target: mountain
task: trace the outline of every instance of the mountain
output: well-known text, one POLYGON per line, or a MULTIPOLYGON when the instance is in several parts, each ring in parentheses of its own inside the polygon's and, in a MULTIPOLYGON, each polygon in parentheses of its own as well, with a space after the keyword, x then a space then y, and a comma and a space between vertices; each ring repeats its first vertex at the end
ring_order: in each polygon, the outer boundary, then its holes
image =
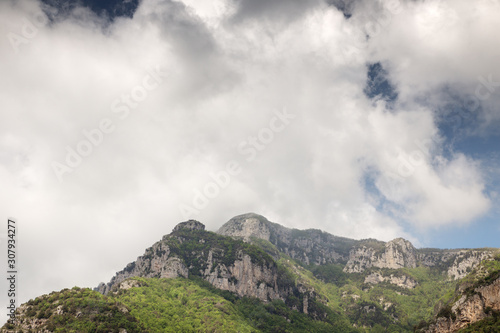
POLYGON ((420 332, 434 333, 463 332, 500 332, 500 255, 497 255, 491 260, 484 261, 479 265, 465 278, 458 283, 452 298, 446 303, 438 303, 435 310, 437 313, 434 319, 429 326, 420 330, 420 332))
POLYGON ((266 332, 414 332, 451 332, 472 327, 498 327, 500 259, 497 249, 458 249, 454 250, 416 249, 409 241, 399 238, 386 242, 371 239, 357 240, 332 235, 317 229, 301 230, 287 228, 256 214, 251 213, 233 217, 216 232, 207 231, 202 223, 192 220, 181 223, 113 277, 108 283, 101 283, 95 290, 74 288, 41 296, 20 306, 16 318, 5 325, 0 332, 32 331, 41 332, 266 332))
POLYGON ((259 248, 231 238, 218 235, 214 233, 205 231, 205 226, 199 222, 191 220, 177 225, 171 233, 146 250, 145 254, 116 274, 108 284, 100 284, 96 290, 106 295, 114 287, 130 277, 169 278, 196 276, 210 283, 217 288, 234 292, 240 296, 256 297, 264 301, 276 299, 285 299, 289 293, 293 293, 294 286, 288 285, 285 277, 271 257, 259 248))
POLYGON ((287 228, 275 223, 269 222, 265 217, 252 213, 233 217, 219 229, 217 233, 251 242, 255 239, 260 239, 270 242, 281 252, 307 265, 312 264, 321 265, 337 263, 345 265, 344 271, 348 273, 361 273, 372 268, 387 268, 391 269, 425 267, 434 267, 444 272, 451 278, 456 280, 462 278, 483 260, 492 257, 493 249, 462 250, 417 249, 408 241, 400 237, 386 243, 372 239, 356 240, 335 236, 317 229, 300 230, 287 228))

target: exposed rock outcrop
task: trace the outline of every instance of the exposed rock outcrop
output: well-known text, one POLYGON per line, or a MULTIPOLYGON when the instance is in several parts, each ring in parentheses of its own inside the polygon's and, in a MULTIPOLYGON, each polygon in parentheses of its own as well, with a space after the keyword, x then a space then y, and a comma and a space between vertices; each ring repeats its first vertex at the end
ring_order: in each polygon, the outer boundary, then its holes
POLYGON ((486 249, 467 250, 416 249, 410 242, 402 238, 397 238, 387 243, 371 239, 361 240, 356 240, 335 236, 328 233, 313 229, 304 230, 290 229, 269 221, 263 216, 253 213, 249 213, 233 217, 218 230, 219 234, 241 239, 250 243, 254 237, 270 242, 280 251, 294 259, 299 260, 307 265, 312 264, 320 265, 335 263, 345 264, 344 272, 349 273, 361 273, 373 267, 394 269, 422 267, 433 267, 441 269, 452 279, 458 279, 464 276, 480 263, 480 261, 491 256, 491 251, 486 249))
POLYGON ((349 259, 343 271, 350 273, 357 273, 362 272, 366 269, 373 267, 382 268, 387 268, 396 269, 405 267, 412 268, 416 267, 416 250, 410 242, 401 238, 398 238, 386 243, 384 249, 378 251, 373 248, 368 248, 365 246, 351 250, 349 259))
POLYGON ((245 241, 249 241, 251 237, 254 237, 268 241, 270 241, 271 232, 270 227, 270 222, 262 216, 253 213, 249 213, 232 218, 229 222, 225 224, 219 229, 217 233, 228 236, 239 237, 243 238, 245 241))
POLYGON ((377 272, 375 272, 365 277, 364 283, 377 284, 383 282, 388 282, 397 286, 408 289, 412 289, 416 287, 418 283, 410 277, 406 275, 401 275, 397 276, 391 273, 389 276, 384 276, 377 272))
POLYGON ((477 266, 481 261, 492 257, 492 251, 465 250, 461 250, 455 257, 452 265, 448 268, 447 275, 453 279, 460 279, 464 277, 471 272, 473 268, 477 266))
POLYGON ((356 242, 355 240, 334 236, 320 230, 312 229, 304 230, 290 229, 269 221, 264 217, 260 215, 252 213, 248 213, 234 217, 222 226, 217 232, 222 235, 243 239, 245 241, 249 242, 254 238, 262 239, 271 243, 280 251, 295 259, 299 260, 307 264, 317 264, 317 265, 341 262, 344 263, 348 261, 349 251, 356 242))
POLYGON ((271 267, 264 267, 253 264, 249 255, 240 253, 239 259, 234 262, 234 265, 227 267, 224 265, 216 265, 214 269, 214 263, 210 252, 209 257, 208 266, 204 273, 204 279, 211 283, 215 287, 224 290, 228 290, 236 293, 241 296, 251 296, 256 297, 264 301, 271 299, 284 299, 285 295, 282 295, 279 291, 277 280, 278 276, 276 271, 271 267))
POLYGON ((183 222, 178 224, 174 227, 173 232, 178 231, 179 229, 198 230, 205 230, 205 225, 195 220, 189 220, 185 222, 183 222))
POLYGON ((492 311, 500 311, 500 277, 488 285, 475 288, 472 293, 463 294, 451 307, 451 311, 450 316, 446 316, 438 317, 435 323, 431 324, 428 330, 425 331, 428 333, 449 333, 456 332, 462 328, 467 327, 469 324, 477 322, 490 316, 492 311))
POLYGON ((418 266, 431 267, 447 266, 451 265, 459 250, 451 250, 429 249, 422 249, 417 251, 417 258, 418 266))
MULTIPOLYGON (((428 328, 422 331, 430 333, 443 333, 456 332, 463 328, 475 323, 479 325, 482 332, 490 331, 487 325, 492 325, 497 327, 500 322, 500 254, 497 252, 480 263, 473 271, 460 281, 456 288, 455 294, 451 300, 446 303, 440 302, 435 306, 436 318, 428 328)), ((459 263, 454 266, 459 268, 461 262, 466 262, 470 266, 478 257, 482 257, 485 253, 477 253, 477 251, 460 251, 459 263)))
POLYGON ((279 286, 279 275, 276 263, 266 254, 257 248, 224 236, 220 236, 211 232, 204 231, 204 225, 196 221, 189 221, 177 225, 171 234, 163 237, 163 239, 146 250, 145 254, 116 274, 108 284, 101 283, 95 290, 105 294, 116 288, 124 281, 131 277, 146 277, 171 278, 182 277, 187 278, 192 274, 200 277, 207 281, 217 288, 234 292, 241 296, 247 296, 256 297, 264 301, 279 299, 285 300, 288 294, 292 292, 293 286, 279 286))
MULTIPOLYGON (((376 324, 403 331, 442 333, 455 332, 471 324, 480 325, 500 325, 500 256, 491 257, 496 249, 455 250, 415 249, 409 241, 399 238, 384 243, 373 239, 355 240, 339 237, 314 229, 304 230, 290 229, 271 222, 256 214, 246 214, 235 217, 221 227, 217 234, 206 230, 202 223, 192 220, 178 224, 173 231, 147 249, 144 254, 115 275, 107 284, 102 283, 95 289, 110 298, 93 293, 96 299, 110 302, 110 308, 106 304, 96 312, 94 305, 82 309, 77 301, 70 314, 81 321, 84 317, 94 322, 97 315, 105 319, 119 312, 130 315, 124 319, 136 324, 132 308, 114 304, 113 298, 126 294, 128 289, 143 286, 145 279, 133 280, 128 278, 136 277, 155 278, 192 278, 192 281, 154 281, 163 283, 194 284, 212 291, 201 279, 218 289, 230 291, 237 295, 255 297, 264 302, 282 300, 265 306, 272 313, 291 309, 306 313, 311 319, 333 323, 342 331, 358 326, 366 330, 375 330, 376 324), (435 302, 436 319, 430 324, 423 321, 413 328, 416 320, 420 321, 422 311, 413 311, 421 307, 428 314, 435 302), (340 294, 338 299, 329 290, 338 290, 340 294), (408 270, 417 267, 424 267, 433 269, 408 270), (413 316, 403 312, 410 307, 413 316), (450 296, 456 285, 455 296, 450 296), (309 264, 329 266, 305 266, 309 264), (407 299, 403 305, 401 298, 407 299)), ((54 331, 55 315, 68 316, 68 309, 53 294, 42 296, 43 302, 30 301, 31 309, 23 305, 18 309, 19 318, 6 325, 9 333, 31 330, 42 332, 54 331), (45 304, 50 298, 52 305, 48 312, 45 304)), ((88 292, 71 291, 73 297, 88 298, 88 292)), ((294 315, 285 317, 289 323, 293 322, 294 315)), ((113 331, 123 332, 118 326, 113 331)), ((66 298, 69 291, 61 293, 66 298)), ((219 302, 215 307, 223 306, 219 302)))
POLYGON ((116 274, 108 284, 100 283, 99 285, 95 290, 103 294, 107 294, 111 289, 114 286, 129 278, 139 276, 144 277, 175 278, 181 276, 187 278, 188 276, 188 270, 183 261, 175 255, 171 255, 171 252, 169 246, 163 242, 156 242, 151 248, 147 249, 145 254, 137 259, 135 262, 130 263, 121 271, 116 274))

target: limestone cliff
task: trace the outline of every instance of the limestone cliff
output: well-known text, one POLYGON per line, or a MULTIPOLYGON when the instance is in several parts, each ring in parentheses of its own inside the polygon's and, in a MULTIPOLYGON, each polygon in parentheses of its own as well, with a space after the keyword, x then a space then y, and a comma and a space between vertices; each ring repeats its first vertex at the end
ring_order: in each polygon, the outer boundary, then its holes
POLYGON ((343 263, 347 262, 349 255, 349 250, 355 245, 356 241, 351 239, 335 236, 320 230, 312 229, 304 230, 290 229, 269 221, 263 216, 252 213, 235 216, 222 226, 217 232, 222 235, 229 236, 242 239, 248 242, 253 238, 258 238, 269 242, 275 246, 280 251, 295 259, 299 260, 306 264, 314 264, 319 265, 339 262, 343 263))
POLYGON ((500 278, 499 278, 487 286, 476 288, 475 287, 473 295, 462 295, 452 306, 450 316, 442 316, 437 318, 435 323, 432 324, 426 332, 431 333, 447 333, 456 332, 470 324, 480 321, 492 315, 492 313, 500 311, 500 278))
MULTIPOLYGON (((424 331, 428 333, 447 333, 456 332, 473 324, 493 316, 500 317, 500 257, 496 257, 482 262, 476 269, 458 284, 456 293, 452 301, 447 304, 442 304, 437 307, 438 312, 435 321, 424 331)), ((473 258, 473 254, 466 258, 473 258)))
POLYGON ((268 241, 270 241, 271 235, 271 229, 273 229, 273 233, 282 234, 285 228, 281 228, 278 225, 274 226, 262 216, 252 213, 251 213, 233 217, 230 221, 221 226, 217 233, 223 235, 243 238, 245 241, 249 241, 251 237, 254 237, 268 241))
MULTIPOLYGON (((245 310, 253 309, 249 317, 252 323, 256 323, 254 315, 271 320, 268 332, 274 332, 288 325, 292 326, 307 319, 317 321, 317 325, 332 324, 340 331, 355 332, 361 330, 410 332, 410 331, 439 333, 456 332, 465 328, 469 332, 493 332, 483 327, 500 327, 500 257, 494 255, 495 249, 450 250, 430 249, 416 249, 409 241, 399 238, 386 242, 371 239, 357 240, 339 237, 314 229, 305 230, 289 229, 255 214, 246 214, 235 217, 221 227, 217 233, 207 231, 202 223, 192 220, 178 224, 171 232, 146 250, 143 255, 120 271, 107 283, 102 283, 95 289, 107 297, 91 291, 69 290, 45 296, 21 306, 16 313, 21 317, 5 325, 6 332, 28 331, 56 331, 51 328, 65 324, 59 316, 66 320, 83 321, 107 320, 118 314, 124 318, 112 323, 119 326, 123 323, 136 328, 136 332, 146 332, 129 312, 116 307, 114 298, 124 294, 138 283, 133 277, 144 277, 143 282, 190 285, 212 292, 213 287, 235 293, 220 293, 224 299, 245 310), (255 297, 261 301, 238 298, 234 295, 255 297), (433 307, 435 319, 430 321, 433 307), (95 304, 100 304, 97 312, 95 304), (90 300, 82 303, 80 299, 90 300)), ((210 305, 217 309, 221 306, 218 300, 210 305)), ((307 323, 307 329, 315 325, 312 321, 307 323)), ((161 291, 168 291, 164 284, 161 291)), ((177 300, 184 302, 188 297, 177 300)))
POLYGON ((275 246, 277 250, 307 265, 311 264, 320 265, 335 263, 344 264, 344 273, 361 273, 373 268, 387 268, 391 269, 425 267, 433 267, 439 269, 451 279, 457 280, 463 277, 483 260, 491 257, 492 253, 490 249, 462 250, 416 249, 409 241, 402 238, 397 238, 388 242, 377 241, 373 239, 357 240, 334 236, 326 232, 314 229, 302 230, 290 229, 269 221, 263 216, 253 213, 249 213, 233 217, 219 229, 217 233, 251 242, 256 238, 265 240, 275 246))
POLYGON ((344 271, 350 273, 362 272, 366 269, 371 267, 396 269, 405 267, 412 268, 416 267, 416 260, 415 249, 410 242, 401 238, 398 238, 386 243, 383 249, 378 251, 373 248, 368 248, 365 246, 353 249, 350 252, 349 260, 346 265, 344 271))
POLYGON ((403 274, 399 275, 390 274, 389 276, 385 276, 379 272, 375 272, 365 277, 364 282, 370 284, 377 284, 383 282, 388 282, 397 286, 408 289, 412 289, 417 286, 417 282, 412 278, 408 276, 403 274))
POLYGON ((460 250, 454 258, 453 263, 448 269, 447 273, 451 278, 456 279, 460 279, 464 277, 471 272, 473 268, 479 265, 483 260, 488 259, 492 257, 492 251, 476 250, 460 250))
POLYGON ((287 228, 269 221, 260 215, 249 213, 232 218, 218 230, 218 234, 240 238, 246 241, 251 241, 252 237, 263 239, 273 244, 281 251, 293 258, 301 261, 306 264, 315 264, 319 265, 333 263, 341 263, 346 264, 345 271, 349 273, 363 272, 367 268, 373 267, 397 269, 404 267, 412 268, 417 266, 417 251, 409 241, 399 238, 386 243, 370 239, 360 241, 336 236, 315 229, 301 230, 287 228))
POLYGON ((196 221, 189 221, 177 225, 171 234, 163 237, 163 239, 147 249, 143 255, 115 275, 108 284, 101 283, 95 290, 105 294, 130 277, 187 278, 193 276, 201 277, 217 288, 234 292, 240 296, 249 296, 258 298, 264 301, 276 299, 285 300, 289 294, 294 292, 295 285, 284 283, 285 279, 281 279, 277 265, 271 257, 255 246, 210 232, 204 231, 204 225, 196 221))

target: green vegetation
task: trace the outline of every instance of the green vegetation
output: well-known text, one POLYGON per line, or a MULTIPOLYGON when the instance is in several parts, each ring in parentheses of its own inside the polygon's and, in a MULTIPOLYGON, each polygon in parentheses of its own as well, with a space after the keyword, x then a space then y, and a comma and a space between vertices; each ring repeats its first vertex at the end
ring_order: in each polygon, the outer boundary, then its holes
MULTIPOLYGON (((89 289, 75 288, 42 296, 27 303, 26 318, 35 318, 47 320, 41 328, 54 332, 117 332, 121 329, 125 329, 129 332, 284 332, 357 332, 344 317, 315 300, 310 300, 309 307, 312 312, 325 314, 319 321, 304 313, 291 309, 290 305, 280 300, 265 303, 256 298, 240 297, 230 292, 217 289, 205 281, 198 278, 182 279, 132 278, 137 282, 127 289, 114 289, 106 297, 89 289)), ((6 324, 5 328, 14 330, 19 328, 6 324)))
MULTIPOLYGON (((461 294, 472 295, 476 288, 490 283, 500 277, 500 255, 483 262, 458 284, 448 278, 445 272, 453 256, 431 268, 426 267, 393 269, 370 268, 361 273, 344 273, 345 263, 310 265, 286 255, 283 250, 298 258, 306 253, 312 263, 317 258, 323 258, 322 249, 311 245, 312 238, 316 244, 325 244, 329 250, 334 248, 337 253, 347 253, 353 241, 329 235, 318 230, 291 230, 291 241, 286 244, 277 241, 273 243, 252 237, 249 243, 202 230, 179 228, 145 251, 144 259, 166 259, 166 255, 178 257, 189 269, 189 279, 132 278, 121 290, 116 284, 106 297, 89 289, 72 288, 45 295, 30 301, 23 307, 22 320, 26 322, 38 322, 35 331, 45 330, 55 332, 181 332, 410 332, 424 329, 435 315, 454 319, 458 316, 450 309, 461 294), (268 287, 280 297, 266 302, 250 297, 241 297, 234 293, 216 288, 205 280, 207 268, 219 272, 218 278, 227 278, 230 283, 238 286, 237 275, 224 275, 233 268, 235 261, 243 259, 247 254, 254 265, 267 268, 264 274, 271 274, 275 282, 267 277, 256 282, 257 287, 268 287)), ((466 328, 461 332, 498 332, 500 313, 486 309, 490 317, 466 328)), ((384 250, 385 244, 370 238, 359 242, 379 252, 384 250)), ((22 331, 19 320, 3 326, 11 332, 22 331)), ((130 263, 123 271, 136 273, 135 263, 130 263)), ((154 268, 146 264, 142 274, 149 274, 154 268)), ((475 254, 469 250, 461 260, 475 254)), ((429 249, 426 254, 430 255, 437 250, 429 249)), ((157 277, 161 274, 158 269, 154 269, 157 277)))
POLYGON ((311 300, 309 306, 311 313, 322 313, 321 320, 316 320, 309 315, 290 308, 293 302, 293 297, 289 298, 286 303, 280 300, 275 300, 268 303, 265 303, 256 298, 244 297, 239 297, 233 293, 215 288, 207 282, 198 278, 193 278, 192 281, 207 290, 224 298, 228 301, 232 302, 239 313, 246 318, 250 325, 261 332, 270 332, 268 333, 280 332, 357 332, 343 316, 318 302, 311 300))
MULTIPOLYGON (((451 310, 454 303, 464 295, 469 297, 477 293, 476 289, 491 283, 500 277, 500 253, 497 252, 492 259, 488 259, 484 260, 464 278, 460 280, 453 291, 448 289, 448 292, 437 302, 435 307, 437 312, 436 318, 442 317, 449 318, 453 320, 457 320, 457 315, 451 310)), ((458 332, 500 332, 500 312, 487 307, 484 311, 489 317, 472 324, 458 332)), ((424 328, 428 327, 430 323, 435 323, 435 320, 420 324, 418 328, 424 328)))
POLYGON ((116 294, 110 295, 111 298, 124 304, 131 309, 131 313, 145 326, 148 332, 257 332, 246 320, 231 302, 187 279, 157 279, 133 278, 141 285, 127 290, 120 289, 116 294))
POLYGON ((326 283, 330 283, 334 284, 339 287, 341 287, 347 283, 348 283, 348 274, 343 272, 343 265, 339 264, 331 264, 327 265, 313 265, 309 267, 314 276, 319 279, 326 283))
POLYGON ((274 258, 279 258, 280 254, 277 248, 273 244, 268 241, 258 238, 254 237, 250 237, 250 243, 254 245, 265 251, 267 253, 274 258))
POLYGON ((433 316, 435 303, 443 297, 453 295, 455 284, 437 270, 423 267, 411 269, 406 268, 397 270, 389 269, 368 270, 364 273, 348 274, 343 272, 343 265, 336 264, 328 265, 302 267, 283 254, 279 264, 291 272, 296 283, 312 287, 318 294, 318 299, 324 301, 329 308, 348 317, 349 321, 359 327, 367 327, 368 331, 378 331, 381 327, 383 332, 410 332, 419 324, 430 320, 433 316), (403 288, 388 282, 382 282, 378 284, 364 284, 365 277, 375 271, 384 276, 407 277, 417 282, 417 286, 412 289, 403 288))
POLYGON ((500 277, 500 253, 497 253, 492 260, 485 260, 479 265, 467 276, 461 281, 461 285, 466 286, 466 294, 473 294, 475 289, 481 286, 486 285, 490 283, 500 277))
MULTIPOLYGON (((341 304, 346 309, 350 319, 359 324, 373 327, 376 322, 386 327, 397 327, 403 331, 410 331, 422 321, 427 321, 432 318, 434 306, 438 300, 446 294, 454 290, 455 284, 448 280, 446 276, 427 268, 421 267, 413 269, 382 270, 382 276, 392 275, 397 276, 405 275, 417 282, 417 286, 412 289, 403 288, 388 282, 383 282, 373 285, 353 281, 339 290, 348 297, 343 297, 341 304), (368 314, 364 316, 359 315, 359 308, 363 308, 368 314), (348 295, 359 295, 353 306, 353 300, 348 295)), ((370 274, 366 271, 364 275, 370 274)))
POLYGON ((375 239, 369 238, 370 239, 365 239, 361 240, 359 246, 365 246, 368 248, 372 248, 377 252, 379 252, 385 250, 385 242, 380 241, 375 239))
POLYGON ((130 313, 130 309, 119 302, 115 301, 89 289, 81 289, 77 287, 70 289, 65 289, 59 292, 54 292, 48 295, 41 296, 34 300, 30 300, 26 305, 26 319, 36 319, 45 321, 42 328, 52 332, 86 332, 105 333, 114 332, 118 333, 120 329, 126 329, 128 333, 139 332, 146 332, 144 326, 130 313))

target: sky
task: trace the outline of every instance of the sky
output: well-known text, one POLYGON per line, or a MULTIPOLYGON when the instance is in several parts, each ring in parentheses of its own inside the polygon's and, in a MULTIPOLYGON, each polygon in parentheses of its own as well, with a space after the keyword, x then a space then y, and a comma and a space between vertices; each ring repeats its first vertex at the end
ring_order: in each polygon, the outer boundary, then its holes
POLYGON ((18 304, 45 293, 75 286, 92 287, 105 282, 180 222, 195 218, 214 231, 233 216, 253 211, 287 227, 320 229, 342 237, 388 240, 403 236, 418 247, 457 248, 500 247, 500 148, 500 68, 497 63, 500 56, 500 0, 421 0, 216 0, 210 1, 178 0, 106 1, 6 0, 0 2, 0 165, 1 267, 5 267, 8 217, 17 222, 18 304))

